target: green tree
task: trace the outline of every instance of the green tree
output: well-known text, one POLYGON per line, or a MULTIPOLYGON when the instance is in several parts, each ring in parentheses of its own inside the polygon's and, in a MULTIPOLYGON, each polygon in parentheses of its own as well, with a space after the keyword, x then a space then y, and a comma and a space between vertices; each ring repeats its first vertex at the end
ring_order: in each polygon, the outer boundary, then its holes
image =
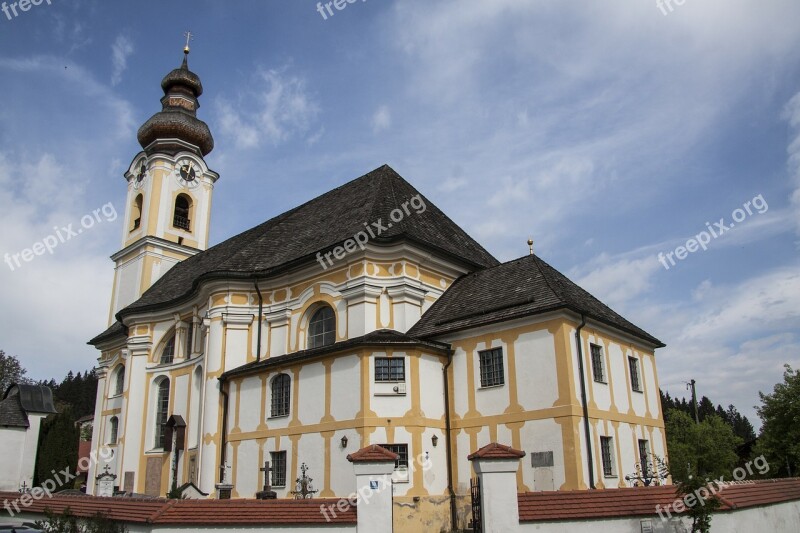
MULTIPOLYGON (((78 447, 80 431, 76 425, 71 408, 67 407, 62 412, 49 417, 43 423, 40 433, 34 480, 34 485, 39 485, 47 479, 58 481, 54 476, 53 471, 57 473, 69 468, 69 474, 75 475, 78 458, 78 447)), ((56 491, 73 488, 70 484, 57 487, 56 491)))
POLYGON ((738 459, 736 449, 743 441, 735 435, 730 425, 715 414, 710 414, 698 425, 689 414, 673 408, 668 414, 666 426, 670 471, 674 481, 688 481, 689 476, 699 476, 703 479, 707 478, 730 477, 738 459))
POLYGON ((775 385, 772 394, 759 393, 762 405, 756 408, 762 423, 757 450, 765 456, 772 467, 769 471, 778 477, 797 475, 800 470, 800 370, 793 370, 791 366, 785 364, 785 370, 782 382, 775 385))
POLYGON ((22 366, 18 358, 14 356, 8 355, 2 350, 0 350, 0 399, 10 385, 17 383, 28 383, 29 381, 24 375, 28 372, 22 366))

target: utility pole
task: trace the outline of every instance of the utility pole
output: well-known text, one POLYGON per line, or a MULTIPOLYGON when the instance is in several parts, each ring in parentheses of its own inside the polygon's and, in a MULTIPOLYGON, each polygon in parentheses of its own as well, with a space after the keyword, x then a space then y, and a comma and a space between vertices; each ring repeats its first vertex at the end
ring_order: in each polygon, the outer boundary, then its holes
POLYGON ((696 383, 694 379, 687 383, 687 389, 691 388, 692 394, 692 402, 694 413, 696 423, 698 424, 700 423, 699 418, 698 406, 697 402, 696 389, 696 383))

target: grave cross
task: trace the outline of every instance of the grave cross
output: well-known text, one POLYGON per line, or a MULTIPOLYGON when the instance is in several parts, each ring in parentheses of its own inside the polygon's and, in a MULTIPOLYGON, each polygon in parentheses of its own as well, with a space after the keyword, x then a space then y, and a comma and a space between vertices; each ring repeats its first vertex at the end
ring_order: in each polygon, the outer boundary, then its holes
POLYGON ((260 468, 260 472, 264 472, 264 485, 263 492, 271 492, 271 487, 269 477, 271 476, 268 474, 274 470, 270 465, 270 463, 267 459, 264 464, 264 467, 260 468))

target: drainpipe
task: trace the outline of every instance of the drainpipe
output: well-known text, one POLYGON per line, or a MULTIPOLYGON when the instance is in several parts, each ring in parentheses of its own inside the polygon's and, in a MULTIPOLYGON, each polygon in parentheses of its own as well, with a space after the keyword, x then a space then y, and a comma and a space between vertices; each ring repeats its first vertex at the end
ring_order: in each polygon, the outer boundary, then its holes
POLYGON ((220 392, 223 397, 223 411, 221 436, 220 459, 220 471, 219 477, 220 479, 220 484, 225 482, 224 476, 225 470, 224 468, 226 459, 226 450, 227 444, 226 439, 229 402, 229 396, 225 388, 226 381, 224 377, 219 378, 220 392))
POLYGON ((257 325, 258 323, 257 340, 257 361, 260 361, 262 336, 262 322, 261 324, 263 309, 263 299, 262 294, 258 286, 258 282, 255 280, 254 284, 259 300, 259 307, 257 325))
POLYGON ((455 492, 453 488, 452 475, 451 433, 450 406, 449 383, 447 371, 452 362, 453 351, 448 349, 448 361, 443 367, 444 390, 445 412, 445 438, 446 452, 448 491, 450 498, 451 530, 455 531, 457 526, 457 509, 455 492))
POLYGON ((585 378, 584 373, 583 356, 581 335, 581 331, 586 324, 586 318, 584 314, 581 314, 581 322, 576 331, 576 340, 580 380, 581 395, 587 453, 589 478, 589 484, 591 489, 595 489, 593 458, 590 426, 588 414, 588 410, 585 378))

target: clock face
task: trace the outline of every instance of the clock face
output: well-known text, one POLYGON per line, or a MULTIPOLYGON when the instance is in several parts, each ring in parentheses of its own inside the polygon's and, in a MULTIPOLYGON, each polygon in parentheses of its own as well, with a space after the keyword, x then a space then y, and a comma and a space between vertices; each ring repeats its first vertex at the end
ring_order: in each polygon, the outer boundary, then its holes
POLYGON ((136 189, 140 189, 144 184, 148 176, 147 165, 145 160, 143 160, 140 165, 138 170, 136 171, 135 176, 133 182, 133 187, 136 189))
POLYGON ((177 163, 174 173, 178 181, 183 187, 190 188, 194 188, 199 185, 200 171, 196 163, 189 159, 184 159, 177 163))

